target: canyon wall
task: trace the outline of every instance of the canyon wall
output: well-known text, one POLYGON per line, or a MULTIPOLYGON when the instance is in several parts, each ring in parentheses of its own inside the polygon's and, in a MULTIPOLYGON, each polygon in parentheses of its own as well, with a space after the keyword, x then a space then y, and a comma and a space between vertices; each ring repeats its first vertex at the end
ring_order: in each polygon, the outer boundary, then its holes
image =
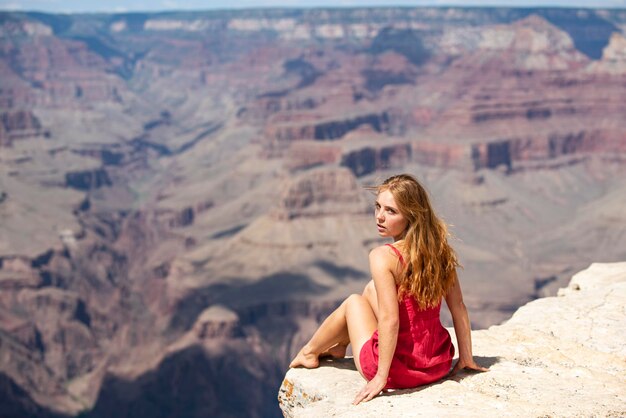
POLYGON ((475 328, 501 323, 526 302, 553 293, 591 260, 626 260, 625 178, 626 17, 622 10, 410 8, 263 10, 65 15, 0 12, 0 416, 106 416, 115 414, 133 416, 280 415, 274 396, 290 358, 328 313, 348 294, 360 292, 369 279, 367 252, 384 241, 375 233, 371 187, 393 173, 406 172, 416 175, 430 191, 438 212, 451 226, 451 241, 464 267, 459 273, 475 328))

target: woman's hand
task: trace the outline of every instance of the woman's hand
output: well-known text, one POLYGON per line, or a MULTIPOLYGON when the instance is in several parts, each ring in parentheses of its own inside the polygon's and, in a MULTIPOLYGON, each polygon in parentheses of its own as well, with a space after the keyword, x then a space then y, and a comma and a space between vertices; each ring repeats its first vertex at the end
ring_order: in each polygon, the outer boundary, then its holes
POLYGON ((455 365, 450 375, 454 375, 463 369, 485 372, 489 370, 476 364, 472 357, 469 360, 459 359, 455 365))
POLYGON ((367 402, 379 394, 384 388, 387 382, 386 378, 376 375, 373 379, 368 382, 362 390, 358 393, 353 402, 353 405, 356 405, 363 401, 367 402))

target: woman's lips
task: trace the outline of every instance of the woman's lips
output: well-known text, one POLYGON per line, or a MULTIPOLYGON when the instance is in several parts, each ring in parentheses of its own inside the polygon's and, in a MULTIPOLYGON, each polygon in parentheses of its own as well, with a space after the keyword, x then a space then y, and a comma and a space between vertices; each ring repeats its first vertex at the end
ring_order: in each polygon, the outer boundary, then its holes
POLYGON ((377 228, 381 231, 386 229, 386 228, 379 224, 377 224, 377 228))

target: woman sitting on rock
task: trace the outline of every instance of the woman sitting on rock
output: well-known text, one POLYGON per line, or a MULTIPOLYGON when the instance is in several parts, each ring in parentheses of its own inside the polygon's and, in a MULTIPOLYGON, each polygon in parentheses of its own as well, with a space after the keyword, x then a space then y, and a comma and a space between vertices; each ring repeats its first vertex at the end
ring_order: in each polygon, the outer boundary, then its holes
POLYGON ((379 236, 393 238, 394 242, 373 249, 369 255, 370 268, 373 280, 368 283, 362 295, 351 294, 324 322, 291 362, 290 367, 316 368, 322 356, 344 357, 347 345, 351 344, 357 369, 368 382, 355 398, 353 404, 370 400, 386 388, 410 388, 436 381, 449 374, 454 348, 447 330, 442 326, 439 316, 441 301, 444 297, 451 313, 459 347, 459 359, 451 373, 465 368, 480 371, 488 370, 474 363, 472 352, 469 320, 456 273, 458 262, 454 251, 447 242, 447 226, 434 214, 427 192, 414 177, 405 174, 390 177, 376 188, 375 215, 379 236))

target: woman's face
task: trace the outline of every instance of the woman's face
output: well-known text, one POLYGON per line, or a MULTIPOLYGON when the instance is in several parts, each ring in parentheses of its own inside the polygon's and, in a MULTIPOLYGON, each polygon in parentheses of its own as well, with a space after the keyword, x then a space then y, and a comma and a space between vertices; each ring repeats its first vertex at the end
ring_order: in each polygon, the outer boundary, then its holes
POLYGON ((377 224, 378 232, 381 237, 391 237, 396 241, 403 238, 408 225, 408 220, 400 212, 393 196, 389 190, 384 190, 378 194, 375 204, 375 216, 377 224))

